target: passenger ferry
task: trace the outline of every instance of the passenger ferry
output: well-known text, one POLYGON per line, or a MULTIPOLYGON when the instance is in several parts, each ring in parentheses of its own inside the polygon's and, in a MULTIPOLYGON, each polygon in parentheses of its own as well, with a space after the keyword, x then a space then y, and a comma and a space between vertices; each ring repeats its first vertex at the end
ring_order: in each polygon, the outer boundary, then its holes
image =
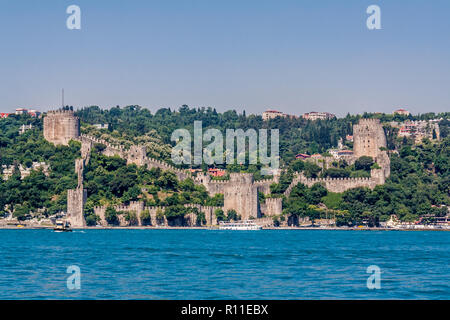
POLYGON ((246 221, 232 222, 228 222, 220 221, 219 224, 219 229, 222 230, 260 230, 263 228, 262 227, 256 224, 251 220, 244 220, 246 221))
POLYGON ((56 223, 56 225, 53 230, 55 231, 53 232, 71 232, 72 230, 69 223, 66 221, 61 220, 57 220, 56 223))

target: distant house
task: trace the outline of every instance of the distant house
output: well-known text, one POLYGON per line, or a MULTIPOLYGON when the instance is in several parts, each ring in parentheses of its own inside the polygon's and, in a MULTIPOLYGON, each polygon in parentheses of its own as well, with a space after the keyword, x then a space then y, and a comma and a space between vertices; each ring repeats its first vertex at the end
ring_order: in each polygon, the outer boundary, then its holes
POLYGON ((353 158, 354 154, 355 153, 351 150, 339 150, 337 154, 337 158, 340 159, 346 159, 353 158))
POLYGON ((305 113, 302 117, 307 120, 315 121, 316 120, 321 120, 332 119, 336 117, 334 114, 327 112, 310 112, 309 113, 305 113))
POLYGON ((18 108, 15 110, 15 114, 18 115, 27 114, 28 112, 28 110, 24 108, 18 108))
POLYGON ((208 172, 211 176, 217 177, 221 177, 225 175, 226 174, 226 170, 222 169, 214 168, 210 168, 209 167, 208 172))
POLYGON ((299 159, 304 160, 310 158, 311 156, 307 154, 297 154, 296 157, 296 159, 299 159))
POLYGON ((33 109, 32 110, 28 110, 28 114, 33 117, 39 117, 41 114, 41 112, 33 109))
POLYGON ((268 110, 264 112, 263 111, 262 117, 264 121, 266 121, 270 119, 273 119, 277 117, 285 117, 285 116, 282 112, 275 110, 268 110))
POLYGON ((30 130, 34 127, 31 124, 27 125, 23 124, 19 130, 19 134, 23 134, 28 130, 30 130))
POLYGON ((400 108, 400 109, 395 110, 393 113, 396 114, 405 115, 407 116, 411 113, 408 110, 400 108))
POLYGON ((10 115, 12 114, 10 113, 0 113, 0 118, 6 118, 10 115))
POLYGON ((349 141, 353 142, 353 135, 346 135, 346 141, 349 141))
POLYGON ((264 112, 263 111, 262 117, 264 121, 266 121, 270 119, 273 119, 277 117, 295 119, 299 117, 295 115, 286 114, 276 110, 268 110, 264 112))
POLYGON ((98 129, 107 129, 109 128, 109 124, 94 124, 93 126, 98 129))

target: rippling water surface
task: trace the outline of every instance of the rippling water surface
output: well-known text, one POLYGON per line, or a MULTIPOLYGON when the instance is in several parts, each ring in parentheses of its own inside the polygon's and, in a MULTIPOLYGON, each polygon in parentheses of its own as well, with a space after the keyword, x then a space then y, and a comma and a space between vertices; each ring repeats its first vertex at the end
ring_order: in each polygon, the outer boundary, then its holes
POLYGON ((260 231, 164 230, 88 230, 69 233, 57 233, 47 230, 0 230, 0 299, 450 299, 450 232, 342 231, 266 230, 260 231), (381 267, 381 290, 368 290, 366 283, 369 275, 365 272, 370 264, 381 267), (66 285, 67 267, 73 265, 79 266, 81 273, 81 290, 69 290, 66 285))

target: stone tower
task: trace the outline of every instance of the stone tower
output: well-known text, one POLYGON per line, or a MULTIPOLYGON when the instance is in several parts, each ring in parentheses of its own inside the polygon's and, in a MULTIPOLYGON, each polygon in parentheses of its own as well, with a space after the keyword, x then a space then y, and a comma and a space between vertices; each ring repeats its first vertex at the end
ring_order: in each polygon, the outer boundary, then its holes
POLYGON ((67 191, 67 218, 73 228, 81 228, 86 226, 86 222, 84 216, 84 206, 87 200, 87 190, 80 188, 72 189, 67 191))
POLYGON ((260 215, 260 211, 258 205, 258 199, 257 186, 254 185, 253 174, 249 173, 230 173, 230 182, 226 184, 224 188, 224 210, 226 214, 228 210, 234 209, 240 215, 242 220, 248 220, 251 216, 257 219, 260 215))
POLYGON ((353 147, 354 155, 357 159, 362 156, 369 156, 373 158, 377 158, 381 152, 380 147, 387 148, 386 137, 384 131, 379 119, 360 119, 358 124, 354 125, 353 128, 354 145, 353 147))
POLYGON ((146 147, 144 146, 138 146, 134 145, 130 147, 127 158, 127 164, 136 164, 137 166, 141 166, 145 165, 147 157, 146 152, 146 147))
POLYGON ((80 132, 80 122, 78 117, 75 117, 74 112, 70 110, 59 110, 55 111, 49 111, 43 121, 44 127, 43 131, 44 133, 44 138, 48 141, 56 145, 67 145, 71 139, 78 139, 80 132))
POLYGON ((83 189, 83 181, 84 159, 76 159, 75 164, 75 170, 77 174, 78 178, 78 183, 76 189, 72 189, 67 191, 67 218, 73 228, 81 228, 86 226, 86 222, 84 216, 84 207, 87 200, 87 190, 83 189))

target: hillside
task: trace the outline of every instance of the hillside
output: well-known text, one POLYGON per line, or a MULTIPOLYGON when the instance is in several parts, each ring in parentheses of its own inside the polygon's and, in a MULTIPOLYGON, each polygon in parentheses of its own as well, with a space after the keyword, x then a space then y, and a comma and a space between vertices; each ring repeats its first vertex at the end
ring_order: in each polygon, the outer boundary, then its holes
MULTIPOLYGON (((219 113, 212 108, 192 109, 184 105, 179 110, 161 109, 153 114, 146 109, 135 106, 105 110, 95 107, 80 109, 76 114, 81 118, 81 131, 124 146, 135 144, 145 145, 149 156, 170 162, 171 134, 175 129, 186 128, 192 132, 194 120, 202 120, 204 129, 217 128, 223 132, 226 128, 259 129, 264 128, 280 130, 280 152, 282 169, 288 169, 282 174, 280 183, 271 186, 272 196, 280 196, 291 182, 293 171, 303 171, 307 176, 330 177, 366 177, 373 163, 348 165, 342 162, 333 163, 331 168, 322 169, 316 165, 295 159, 296 154, 326 153, 327 149, 337 147, 340 138, 350 148, 352 143, 346 140, 346 136, 352 134, 352 127, 362 116, 348 116, 344 118, 319 121, 279 118, 264 122, 260 116, 239 114, 234 111, 219 113), (94 124, 109 124, 109 129, 97 129, 94 124)), ((333 214, 341 225, 352 225, 366 221, 372 226, 388 219, 391 214, 397 214, 403 221, 413 221, 431 215, 444 215, 447 209, 443 205, 450 205, 449 190, 450 150, 449 123, 446 119, 439 122, 441 141, 425 139, 419 143, 407 138, 399 138, 396 129, 390 126, 391 121, 418 120, 448 117, 450 114, 410 116, 366 114, 362 117, 376 117, 382 120, 387 136, 391 162, 391 175, 383 186, 378 186, 373 190, 361 188, 347 191, 342 194, 334 194, 319 186, 307 187, 298 184, 284 203, 283 216, 275 218, 282 220, 291 215, 316 219, 333 214)), ((23 115, 0 120, 0 163, 4 176, 0 183, 0 216, 11 212, 16 218, 47 217, 66 210, 66 192, 77 185, 73 162, 80 156, 80 144, 72 141, 69 146, 55 146, 47 142, 42 136, 42 120, 23 115), (32 128, 19 135, 19 128, 24 124, 31 124, 32 128), (20 167, 26 169, 29 175, 21 178, 20 167), (39 167, 33 168, 38 163, 44 163, 49 169, 39 167), (5 176, 6 170, 13 172, 10 177, 5 176)), ((181 211, 181 205, 190 203, 220 207, 223 203, 223 196, 210 197, 203 186, 196 185, 190 180, 179 182, 174 174, 154 168, 149 170, 135 165, 127 165, 125 160, 115 157, 107 157, 95 151, 85 172, 85 187, 89 193, 85 213, 88 224, 95 224, 98 219, 93 212, 93 207, 100 205, 113 205, 142 199, 148 205, 168 206, 181 211)), ((217 165, 231 172, 253 172, 258 179, 259 167, 254 165, 217 165)), ((202 164, 201 169, 206 170, 207 166, 202 164)))

